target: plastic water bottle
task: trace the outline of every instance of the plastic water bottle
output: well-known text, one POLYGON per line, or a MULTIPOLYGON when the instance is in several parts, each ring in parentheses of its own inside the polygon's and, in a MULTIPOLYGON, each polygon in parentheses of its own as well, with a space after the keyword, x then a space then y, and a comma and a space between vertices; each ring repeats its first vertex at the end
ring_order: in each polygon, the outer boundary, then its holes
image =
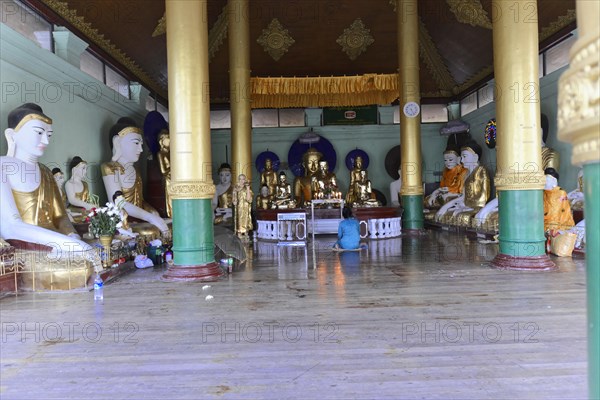
POLYGON ((97 301, 103 301, 103 281, 100 275, 101 274, 96 274, 96 276, 94 280, 94 300, 97 301))

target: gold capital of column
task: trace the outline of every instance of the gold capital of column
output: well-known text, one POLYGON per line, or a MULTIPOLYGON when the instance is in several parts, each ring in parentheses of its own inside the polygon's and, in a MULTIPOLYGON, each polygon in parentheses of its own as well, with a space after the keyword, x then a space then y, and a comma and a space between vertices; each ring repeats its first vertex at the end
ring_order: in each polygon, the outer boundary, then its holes
POLYGON ((600 5, 597 1, 585 2, 578 1, 577 6, 577 18, 580 37, 574 44, 571 50, 571 61, 568 69, 564 72, 559 81, 558 106, 558 138, 563 141, 573 143, 572 163, 580 165, 592 162, 597 162, 600 158, 600 29, 596 19, 600 13, 600 5))
POLYGON ((169 192, 173 199, 212 199, 215 193, 215 186, 212 182, 189 180, 180 180, 178 181, 172 181, 169 192))

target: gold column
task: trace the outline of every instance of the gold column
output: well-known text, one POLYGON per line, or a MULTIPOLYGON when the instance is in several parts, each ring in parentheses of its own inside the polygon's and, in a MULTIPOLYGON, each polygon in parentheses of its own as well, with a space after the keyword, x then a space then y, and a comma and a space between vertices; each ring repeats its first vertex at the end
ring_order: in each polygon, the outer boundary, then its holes
POLYGON ((497 169, 495 180, 496 190, 540 190, 544 188, 544 178, 542 169, 541 146, 542 135, 540 121, 539 60, 539 46, 537 18, 531 18, 531 6, 535 7, 537 16, 537 3, 529 0, 517 0, 513 1, 493 0, 492 6, 494 67, 496 86, 496 115, 498 136, 497 141, 497 169))
POLYGON ((166 0, 166 11, 167 21, 174 21, 167 24, 168 77, 169 83, 169 118, 171 145, 171 173, 173 198, 194 199, 212 199, 215 189, 212 182, 211 157, 210 116, 208 52, 208 32, 206 16, 206 2, 194 0, 166 0))
POLYGON ((237 176, 242 173, 251 181, 252 173, 252 141, 251 132, 252 126, 250 102, 250 80, 249 5, 249 0, 229 0, 228 6, 229 10, 228 38, 230 65, 229 77, 230 81, 231 136, 232 140, 232 165, 234 180, 237 181, 237 176))
POLYGON ((417 0, 399 0, 397 12, 397 31, 399 72, 400 107, 401 150, 402 182, 401 195, 423 195, 421 163, 420 113, 413 117, 407 117, 403 110, 406 104, 410 102, 420 104, 418 25, 417 0))
POLYGON ((174 262, 161 278, 166 281, 200 281, 217 279, 222 273, 221 269, 214 261, 214 244, 212 198, 215 192, 215 187, 212 182, 210 120, 209 74, 207 10, 206 0, 166 0, 167 40, 171 150, 171 186, 170 191, 173 207, 173 240, 174 262))

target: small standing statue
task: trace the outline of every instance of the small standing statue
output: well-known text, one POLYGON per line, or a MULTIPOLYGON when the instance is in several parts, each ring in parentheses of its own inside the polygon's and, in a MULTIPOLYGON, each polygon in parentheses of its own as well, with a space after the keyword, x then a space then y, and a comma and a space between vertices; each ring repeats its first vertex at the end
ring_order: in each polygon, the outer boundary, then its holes
POLYGON ((251 207, 253 198, 253 194, 249 182, 247 182, 246 177, 243 173, 238 176, 238 180, 233 189, 232 200, 235 210, 234 225, 236 234, 241 237, 247 237, 249 231, 253 229, 251 217, 251 207))
POLYGON ((170 138, 169 134, 167 130, 162 130, 159 136, 159 141, 160 149, 158 155, 159 166, 164 179, 165 185, 165 189, 166 211, 168 217, 171 218, 172 216, 172 203, 170 195, 171 172, 170 161, 170 138))
POLYGON ((261 179, 260 184, 261 186, 266 185, 269 191, 269 196, 273 196, 275 189, 277 185, 277 173, 273 169, 272 160, 268 158, 265 161, 264 170, 261 174, 261 179))

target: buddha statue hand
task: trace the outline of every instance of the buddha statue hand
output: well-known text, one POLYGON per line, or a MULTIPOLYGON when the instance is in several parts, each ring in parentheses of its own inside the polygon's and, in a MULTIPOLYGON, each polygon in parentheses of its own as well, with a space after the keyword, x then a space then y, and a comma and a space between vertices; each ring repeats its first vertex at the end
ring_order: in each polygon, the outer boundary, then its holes
POLYGON ((148 222, 157 227, 162 232, 169 231, 169 229, 167 225, 161 217, 157 215, 151 214, 150 218, 149 216, 148 218, 148 222))

